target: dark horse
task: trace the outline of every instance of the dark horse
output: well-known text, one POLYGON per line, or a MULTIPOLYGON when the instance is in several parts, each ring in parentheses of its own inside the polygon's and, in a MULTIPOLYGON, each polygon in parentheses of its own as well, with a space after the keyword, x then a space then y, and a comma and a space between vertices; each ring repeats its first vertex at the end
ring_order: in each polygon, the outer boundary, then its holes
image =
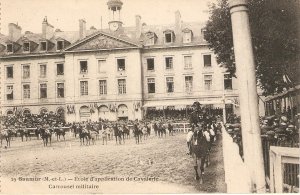
POLYGON ((80 126, 78 129, 80 141, 80 145, 84 145, 84 139, 86 139, 86 145, 88 145, 89 141, 89 134, 88 130, 80 126))
POLYGON ((45 147, 48 145, 48 141, 51 147, 51 142, 52 134, 51 130, 49 128, 45 128, 44 127, 40 128, 40 134, 44 144, 44 148, 45 147))
POLYGON ((133 133, 135 138, 136 144, 139 144, 140 140, 140 135, 141 137, 142 132, 135 123, 133 126, 133 133))
POLYGON ((25 128, 21 128, 17 131, 19 131, 22 142, 24 141, 24 137, 25 137, 27 142, 28 138, 31 140, 30 133, 30 131, 24 127, 25 128))
POLYGON ((55 132, 57 137, 57 141, 60 140, 60 139, 62 135, 64 142, 65 140, 65 134, 66 134, 64 129, 61 127, 56 127, 54 131, 55 132))
POLYGON ((116 144, 118 144, 118 140, 119 140, 119 144, 121 144, 122 137, 122 133, 117 126, 116 124, 114 127, 113 125, 114 135, 116 140, 116 144))
POLYGON ((158 129, 158 134, 159 138, 162 138, 164 134, 165 138, 166 136, 166 129, 163 124, 159 124, 158 129))
POLYGON ((196 180, 200 180, 199 181, 201 185, 203 183, 204 167, 208 153, 209 147, 209 141, 207 137, 210 135, 205 135, 205 132, 197 126, 193 136, 191 144, 191 149, 193 156, 195 160, 195 164, 194 167, 196 175, 196 180), (199 167, 200 169, 200 175, 199 172, 199 167))

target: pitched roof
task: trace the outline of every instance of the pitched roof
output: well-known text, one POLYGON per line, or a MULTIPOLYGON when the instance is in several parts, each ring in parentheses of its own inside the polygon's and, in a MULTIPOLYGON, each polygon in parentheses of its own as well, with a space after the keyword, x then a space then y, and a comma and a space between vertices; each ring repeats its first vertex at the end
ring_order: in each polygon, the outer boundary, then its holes
MULTIPOLYGON (((161 25, 143 25, 142 29, 142 33, 140 37, 136 37, 136 27, 124 27, 119 30, 115 32, 111 32, 109 29, 97 30, 95 29, 87 30, 87 36, 80 40, 78 31, 55 31, 53 37, 48 41, 54 45, 54 46, 45 52, 41 53, 39 46, 29 53, 24 53, 22 47, 20 48, 12 54, 7 54, 5 50, 0 50, 0 56, 15 56, 30 55, 34 54, 38 55, 53 54, 61 54, 61 51, 57 51, 55 45, 58 38, 63 39, 67 41, 71 44, 67 49, 68 51, 76 45, 80 44, 86 41, 90 40, 94 37, 100 34, 117 40, 126 43, 130 44, 134 47, 141 47, 146 44, 147 37, 145 33, 151 32, 155 33, 156 37, 156 41, 154 45, 147 46, 145 49, 150 48, 160 48, 177 47, 199 45, 205 45, 207 44, 203 37, 202 30, 205 25, 204 23, 194 22, 191 23, 183 22, 179 33, 183 33, 182 30, 188 28, 193 32, 193 37, 191 43, 183 43, 183 41, 177 38, 175 42, 167 44, 165 44, 164 39, 164 31, 170 30, 175 32, 175 37, 179 35, 175 31, 175 24, 161 25)), ((38 33, 30 33, 26 32, 18 41, 15 42, 22 46, 24 38, 37 44, 39 44, 42 39, 42 34, 38 33)), ((2 35, 0 33, 0 44, 6 46, 6 42, 9 41, 8 36, 2 35)))

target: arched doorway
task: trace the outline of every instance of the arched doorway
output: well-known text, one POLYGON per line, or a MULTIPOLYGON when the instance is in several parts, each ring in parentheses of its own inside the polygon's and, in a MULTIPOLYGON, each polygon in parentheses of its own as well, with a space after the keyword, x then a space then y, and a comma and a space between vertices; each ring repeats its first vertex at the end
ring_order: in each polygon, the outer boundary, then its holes
POLYGON ((98 112, 99 110, 99 118, 103 119, 106 120, 104 119, 109 119, 108 112, 109 114, 109 110, 107 106, 103 105, 101 107, 100 105, 98 112))
POLYGON ((40 115, 43 115, 48 113, 48 110, 45 108, 41 108, 40 111, 40 115))
POLYGON ((57 110, 57 114, 61 119, 65 120, 65 111, 63 107, 59 107, 57 110))
POLYGON ((91 115, 90 110, 88 106, 81 106, 79 111, 80 115, 80 120, 83 121, 88 121, 86 120, 90 119, 91 115))
POLYGON ((118 107, 118 119, 121 120, 128 120, 128 107, 124 104, 120 104, 118 107))
POLYGON ((24 117, 25 116, 27 116, 31 115, 31 111, 29 109, 25 109, 23 112, 24 117))
POLYGON ((13 111, 12 110, 8 110, 6 113, 7 116, 13 116, 13 111))

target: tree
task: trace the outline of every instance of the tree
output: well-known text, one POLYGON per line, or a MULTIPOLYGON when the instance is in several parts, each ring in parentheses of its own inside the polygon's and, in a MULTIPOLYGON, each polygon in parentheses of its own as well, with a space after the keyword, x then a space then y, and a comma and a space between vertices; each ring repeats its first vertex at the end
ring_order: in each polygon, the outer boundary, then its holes
MULTIPOLYGON (((265 95, 268 95, 281 92, 285 89, 287 89, 300 83, 299 44, 300 46, 299 38, 300 6, 298 0, 249 0, 248 4, 250 25, 255 57, 256 69, 256 75, 258 82, 263 90, 265 95)), ((210 47, 215 53, 219 64, 227 68, 228 72, 235 76, 235 68, 232 32, 230 12, 228 4, 228 0, 218 0, 218 2, 210 5, 210 18, 206 25, 206 32, 204 36, 210 47)))

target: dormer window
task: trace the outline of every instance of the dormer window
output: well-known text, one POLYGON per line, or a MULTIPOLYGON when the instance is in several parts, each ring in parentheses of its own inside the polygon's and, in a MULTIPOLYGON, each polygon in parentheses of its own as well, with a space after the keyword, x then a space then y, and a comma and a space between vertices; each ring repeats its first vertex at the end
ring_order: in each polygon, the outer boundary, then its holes
POLYGON ((40 41, 40 50, 43 51, 47 51, 47 42, 46 41, 42 41, 41 43, 40 41))
POLYGON ((23 51, 25 52, 29 52, 30 50, 30 43, 29 42, 25 42, 24 44, 23 42, 23 51))
POLYGON ((7 44, 7 52, 9 53, 13 53, 13 44, 7 44))
POLYGON ((183 43, 191 43, 192 39, 192 34, 193 34, 191 30, 189 29, 184 29, 183 32, 183 43))
POLYGON ((175 36, 173 31, 169 30, 168 30, 164 32, 164 35, 165 43, 173 43, 175 39, 175 36))
POLYGON ((146 45, 154 45, 154 37, 151 37, 146 40, 146 45))
POLYGON ((64 41, 57 41, 57 50, 62 50, 64 47, 64 41))
POLYGON ((172 41, 172 33, 166 33, 165 36, 165 42, 167 43, 171 43, 172 41))
POLYGON ((145 45, 154 45, 156 41, 157 37, 155 33, 154 32, 150 32, 150 31, 146 33, 146 40, 145 45))

